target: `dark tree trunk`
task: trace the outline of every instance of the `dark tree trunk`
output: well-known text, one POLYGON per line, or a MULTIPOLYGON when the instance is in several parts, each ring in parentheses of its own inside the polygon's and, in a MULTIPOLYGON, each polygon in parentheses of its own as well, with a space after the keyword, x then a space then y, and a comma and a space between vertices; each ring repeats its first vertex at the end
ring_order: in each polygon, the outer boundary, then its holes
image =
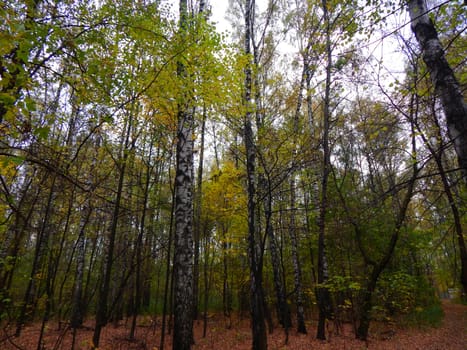
POLYGON ((209 257, 210 253, 209 251, 210 239, 206 233, 204 242, 205 241, 203 249, 204 251, 204 266, 203 270, 204 280, 204 291, 203 314, 203 338, 205 338, 207 333, 208 313, 209 297, 209 293, 212 283, 212 274, 214 259, 214 253, 210 254, 213 255, 210 262, 209 257))
POLYGON ((296 200, 295 185, 295 179, 292 179, 290 185, 290 201, 291 207, 289 232, 291 240, 291 246, 292 260, 294 272, 294 283, 296 296, 297 318, 297 331, 303 334, 307 334, 305 322, 303 297, 301 264, 300 263, 298 245, 298 239, 295 216, 296 204, 295 205, 296 200))
POLYGON ((329 289, 322 285, 328 280, 328 269, 325 248, 326 215, 328 208, 327 192, 330 167, 330 149, 329 145, 330 113, 330 92, 331 76, 332 58, 331 53, 330 22, 327 7, 327 0, 323 0, 322 3, 324 23, 326 27, 326 53, 327 57, 326 70, 325 93, 323 104, 323 134, 322 138, 323 156, 322 168, 321 191, 320 208, 318 222, 318 276, 317 299, 319 310, 319 319, 317 331, 317 338, 322 340, 326 339, 325 332, 325 320, 330 317, 331 301, 329 289))
POLYGON ((445 57, 444 50, 441 44, 434 24, 429 17, 425 0, 410 0, 408 3, 408 10, 412 22, 411 27, 420 46, 423 54, 423 59, 426 64, 435 88, 436 94, 440 100, 446 117, 447 126, 450 138, 454 145, 462 175, 465 183, 467 183, 467 107, 459 84, 454 74, 445 57))
MULTIPOLYGON (((417 123, 417 128, 423 140, 425 145, 429 150, 435 161, 441 178, 444 190, 450 206, 454 221, 454 227, 457 237, 461 263, 461 283, 463 287, 463 292, 464 298, 467 298, 467 253, 462 224, 461 213, 453 192, 446 172, 444 168, 442 157, 445 146, 444 144, 438 144, 438 150, 434 149, 424 133, 423 134, 421 126, 417 123)), ((438 128, 438 139, 442 141, 439 122, 435 117, 435 123, 438 128)))
POLYGON ((266 235, 268 240, 273 272, 273 279, 277 302, 277 315, 280 323, 283 327, 286 334, 286 339, 288 336, 288 330, 291 325, 290 310, 286 298, 286 293, 282 276, 280 260, 278 253, 277 243, 272 222, 272 195, 270 186, 264 184, 270 182, 265 179, 261 179, 260 183, 263 183, 262 189, 265 191, 263 203, 264 209, 266 231, 266 235))
MULTIPOLYGON (((255 217, 256 217, 256 154, 252 124, 252 69, 250 61, 245 68, 245 80, 244 84, 245 88, 243 100, 245 108, 244 126, 243 135, 246 153, 248 207, 248 250, 250 270, 251 314, 252 320, 251 325, 253 342, 252 346, 253 350, 267 350, 267 342, 266 329, 264 319, 264 297, 262 285, 262 255, 261 242, 258 236, 255 217)), ((245 26, 244 49, 246 55, 251 55, 251 31, 253 27, 255 0, 245 0, 245 26)))
MULTIPOLYGON (((69 195, 67 215, 65 221, 63 232, 60 240, 58 238, 53 236, 56 231, 55 225, 49 226, 50 234, 50 245, 48 254, 47 273, 45 284, 45 305, 42 319, 41 328, 37 345, 37 350, 42 350, 44 345, 43 340, 47 323, 53 310, 55 287, 57 277, 57 273, 61 257, 69 231, 70 220, 74 201, 74 187, 73 190, 69 195), (59 241, 57 245, 53 243, 59 241)), ((58 188, 62 188, 63 183, 59 183, 58 188)))
POLYGON ((76 267, 74 287, 72 301, 72 311, 70 319, 70 324, 72 328, 78 328, 82 326, 84 316, 83 293, 84 272, 85 262, 85 230, 90 218, 92 211, 90 200, 87 200, 85 206, 81 219, 79 232, 76 244, 76 267))
POLYGON ((36 302, 39 291, 39 281, 37 277, 40 272, 45 272, 41 269, 45 268, 45 261, 48 251, 49 240, 53 230, 50 223, 53 209, 53 205, 56 195, 56 188, 55 184, 56 180, 56 175, 54 175, 52 179, 51 185, 45 208, 41 227, 36 239, 36 244, 31 272, 28 284, 26 289, 22 306, 17 321, 16 336, 20 336, 22 328, 27 319, 28 319, 34 315, 36 302))
POLYGON ((452 214, 453 214, 455 232, 457 237, 460 256, 461 270, 460 282, 461 282, 463 289, 463 298, 467 300, 467 251, 464 236, 462 224, 461 214, 453 194, 445 171, 442 162, 440 154, 435 154, 434 156, 442 181, 445 193, 448 199, 452 214))
POLYGON ((120 157, 120 161, 118 165, 119 175, 116 195, 108 237, 108 245, 106 253, 103 276, 103 280, 99 289, 96 316, 95 327, 93 335, 93 348, 99 348, 100 336, 102 328, 107 324, 108 318, 108 302, 110 291, 111 277, 114 259, 114 254, 120 210, 128 155, 129 154, 128 149, 130 142, 130 137, 132 126, 132 112, 130 112, 129 118, 126 123, 126 134, 124 138, 122 138, 123 145, 122 150, 123 155, 120 157))
POLYGON ((171 307, 169 308, 169 294, 171 300, 172 293, 172 289, 171 287, 173 279, 173 271, 171 270, 172 256, 173 233, 174 229, 175 203, 175 191, 172 194, 172 200, 170 220, 167 247, 166 265, 166 269, 164 289, 164 294, 162 315, 161 336, 159 348, 162 350, 164 349, 165 336, 166 330, 166 317, 168 308, 172 314, 171 307))
POLYGON ((223 233, 222 251, 223 271, 222 275, 223 281, 223 290, 222 294, 223 304, 223 312, 225 317, 228 317, 229 321, 227 328, 230 329, 232 324, 232 292, 231 287, 229 281, 229 272, 228 265, 229 267, 228 252, 230 246, 228 242, 226 242, 226 233, 224 228, 223 233))
POLYGON ((372 263, 372 268, 370 276, 362 293, 361 309, 360 316, 360 322, 357 330, 356 337, 361 340, 366 341, 368 336, 368 332, 371 319, 372 299, 373 293, 380 275, 389 262, 393 254, 399 237, 400 231, 404 222, 408 206, 412 197, 415 180, 415 174, 409 181, 407 192, 401 207, 399 210, 397 221, 389 244, 381 260, 377 263, 372 263))
MULTIPOLYGON (((35 177, 36 171, 34 171, 28 180, 24 182, 19 201, 15 209, 14 219, 6 231, 6 236, 2 242, 2 248, 0 252, 0 261, 4 261, 0 266, 0 311, 2 314, 9 305, 6 301, 10 298, 10 289, 19 254, 20 248, 26 235, 28 225, 30 225, 31 218, 35 211, 35 206, 39 198, 40 190, 40 185, 33 195, 30 192, 33 177, 35 177)), ((45 176, 41 184, 46 178, 45 176)))
MULTIPOLYGON (((465 184, 467 181, 467 107, 459 84, 452 70, 447 61, 434 24, 428 15, 425 1, 419 0, 412 0, 408 2, 408 8, 412 23, 411 27, 422 50, 423 59, 426 64, 433 82, 437 96, 440 99, 446 118, 449 136, 454 145, 462 175, 465 184)), ((445 172, 440 167, 440 156, 435 158, 442 177, 443 184, 451 206, 451 210, 455 221, 455 226, 461 258, 461 282, 463 286, 464 294, 467 298, 467 251, 460 222, 459 213, 448 184, 445 172)))
MULTIPOLYGON (((86 234, 86 228, 89 222, 93 210, 92 205, 92 194, 95 187, 94 183, 94 179, 92 175, 89 176, 91 191, 87 196, 84 204, 83 213, 80 219, 79 232, 75 247, 76 251, 76 264, 74 288, 73 292, 72 301, 70 323, 71 327, 74 329, 81 327, 84 320, 84 315, 86 308, 86 304, 84 298, 84 274, 85 270, 86 248, 85 242, 86 234)), ((97 166, 97 150, 92 159, 92 167, 97 166)), ((100 146, 100 139, 96 137, 95 144, 96 151, 100 146)))
POLYGON ((148 164, 146 168, 143 199, 142 211, 140 221, 140 226, 136 243, 136 264, 135 285, 135 289, 132 321, 129 338, 131 340, 135 339, 135 334, 137 317, 140 309, 142 296, 142 270, 143 266, 142 261, 143 241, 146 225, 146 218, 148 209, 149 191, 150 179, 152 167, 150 165, 152 154, 152 143, 150 146, 148 158, 148 164))
MULTIPOLYGON (((412 173, 407 183, 407 189, 399 208, 395 220, 394 227, 387 249, 383 252, 383 256, 377 262, 369 258, 368 252, 364 250, 362 245, 359 242, 359 248, 364 258, 366 264, 372 266, 371 273, 366 285, 366 287, 363 291, 362 300, 362 308, 360 316, 360 323, 357 329, 356 337, 361 340, 366 341, 368 336, 368 332, 371 319, 372 299, 373 293, 375 289, 380 275, 388 265, 394 253, 400 234, 400 232, 404 224, 410 202, 413 196, 417 175, 419 171, 417 163, 417 159, 414 123, 414 117, 411 113, 412 156, 412 173)), ((361 232, 354 220, 351 221, 356 229, 357 240, 361 242, 361 232)))
POLYGON ((194 280, 193 285, 193 319, 198 319, 198 310, 199 288, 199 259, 201 220, 202 189, 203 175, 204 149, 206 114, 206 109, 204 106, 201 127, 201 134, 198 171, 195 202, 194 233, 194 261, 193 276, 194 280))
POLYGON ((364 290, 362 292, 361 308, 359 324, 356 335, 357 339, 365 341, 367 340, 368 334, 371 318, 370 316, 372 307, 372 298, 374 290, 375 290, 377 281, 382 270, 380 266, 373 266, 372 272, 364 290))

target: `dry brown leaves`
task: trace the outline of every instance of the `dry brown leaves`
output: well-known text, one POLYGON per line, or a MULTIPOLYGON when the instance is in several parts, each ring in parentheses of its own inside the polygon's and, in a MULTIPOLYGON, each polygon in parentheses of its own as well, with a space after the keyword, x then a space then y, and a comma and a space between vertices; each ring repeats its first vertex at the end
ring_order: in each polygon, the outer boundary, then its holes
MULTIPOLYGON (((289 340, 286 345, 284 331, 278 328, 268 336, 268 346, 269 350, 332 349, 344 350, 348 349, 403 350, 467 350, 467 306, 448 303, 442 304, 445 311, 445 318, 440 328, 420 329, 404 329, 400 327, 376 324, 369 330, 371 334, 367 343, 356 340, 350 325, 344 325, 337 336, 331 324, 328 330, 328 341, 319 341, 314 338, 316 330, 313 325, 308 325, 309 335, 298 334, 291 329, 289 336, 289 340)), ((192 350, 251 350, 251 334, 248 320, 238 320, 234 322, 231 328, 227 329, 225 321, 216 317, 210 317, 206 337, 202 337, 203 322, 195 321, 194 328, 196 343, 192 350)), ((160 327, 158 323, 154 324, 150 318, 142 318, 137 329, 136 340, 128 341, 129 323, 116 326, 109 325, 102 331, 100 350, 154 350, 159 349, 160 327)), ((4 328, 0 338, 0 349, 5 350, 23 349, 28 350, 38 349, 38 339, 40 324, 26 327, 19 338, 12 337, 13 329, 4 328)), ((51 323, 47 330, 42 350, 63 349, 72 349, 72 332, 66 329, 58 330, 57 325, 51 323)), ((78 330, 74 350, 87 350, 91 348, 92 328, 88 327, 78 330)), ((167 335, 164 349, 171 350, 171 339, 167 335)))

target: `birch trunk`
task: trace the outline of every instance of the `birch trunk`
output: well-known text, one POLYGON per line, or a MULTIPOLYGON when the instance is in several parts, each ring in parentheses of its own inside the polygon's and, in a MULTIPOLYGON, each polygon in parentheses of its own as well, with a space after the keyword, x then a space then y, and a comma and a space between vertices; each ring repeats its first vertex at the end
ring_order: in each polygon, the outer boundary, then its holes
MULTIPOLYGON (((175 219, 174 260, 174 317, 173 350, 190 350, 193 340, 192 328, 193 324, 193 209, 193 116, 186 95, 180 100, 178 115, 177 146, 177 155, 175 185, 175 219)), ((180 30, 183 36, 187 29, 187 0, 180 0, 180 30)), ((182 78, 186 78, 186 72, 183 63, 178 62, 177 75, 182 78)))
MULTIPOLYGON (((290 220, 289 233, 291 241, 291 246, 292 260, 294 272, 294 283, 296 296, 297 318, 297 332, 304 334, 307 334, 305 322, 303 299, 302 279, 301 275, 302 275, 298 249, 299 245, 296 224, 296 219, 295 215, 296 207, 296 191, 295 174, 297 166, 296 158, 298 153, 295 147, 293 151, 291 170, 290 191, 290 220)), ((300 83, 296 109, 293 123, 294 133, 294 144, 299 144, 297 138, 299 134, 300 114, 303 101, 303 91, 306 82, 307 86, 307 99, 309 96, 309 84, 311 80, 310 62, 309 55, 311 41, 310 41, 303 56, 303 69, 300 83)), ((312 125, 311 118, 310 120, 310 126, 312 125)), ((311 107, 311 100, 309 104, 311 107)))
MULTIPOLYGON (((262 265, 261 242, 258 242, 256 222, 256 161, 255 146, 251 119, 253 118, 252 107, 252 69, 250 61, 245 68, 244 95, 243 100, 246 109, 245 114, 243 135, 246 153, 248 208, 248 250, 250 270, 250 276, 252 331, 253 342, 252 346, 253 350, 267 350, 267 339, 264 318, 264 297, 262 287, 262 265)), ((247 56, 251 55, 251 39, 254 17, 253 18, 255 2, 254 0, 245 0, 245 25, 244 52, 247 56)))
POLYGON ((423 59, 428 69, 432 81, 435 87, 435 92, 440 101, 443 108, 446 119, 449 136, 454 145, 463 179, 467 184, 467 105, 464 100, 460 86, 454 74, 445 57, 444 50, 438 37, 437 31, 431 19, 429 17, 425 0, 410 0, 408 3, 408 11, 412 22, 411 27, 421 48, 423 59))
POLYGON ((177 167, 175 183, 175 230, 174 279, 174 317, 173 350, 180 350, 190 349, 192 341, 192 321, 193 311, 192 306, 193 284, 193 213, 192 205, 193 163, 192 114, 181 111, 179 114, 179 126, 177 150, 177 167))

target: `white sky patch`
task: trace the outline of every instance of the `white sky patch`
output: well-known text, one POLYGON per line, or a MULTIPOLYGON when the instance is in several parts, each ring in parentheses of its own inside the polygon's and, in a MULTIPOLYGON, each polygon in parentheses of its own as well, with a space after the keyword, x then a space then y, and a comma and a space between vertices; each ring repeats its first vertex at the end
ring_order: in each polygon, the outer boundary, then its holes
POLYGON ((224 0, 222 1, 213 1, 208 4, 211 6, 212 15, 211 19, 216 25, 217 30, 220 32, 231 31, 231 27, 230 24, 226 18, 226 13, 228 8, 229 2, 228 0, 224 0))

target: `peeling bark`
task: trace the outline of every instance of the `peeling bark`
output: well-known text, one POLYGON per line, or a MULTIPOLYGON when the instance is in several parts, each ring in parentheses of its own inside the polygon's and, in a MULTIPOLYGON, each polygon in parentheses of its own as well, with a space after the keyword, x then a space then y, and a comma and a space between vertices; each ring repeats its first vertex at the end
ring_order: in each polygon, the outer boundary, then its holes
MULTIPOLYGON (((193 342, 193 335, 192 331, 193 321, 193 206, 193 116, 186 96, 182 96, 181 102, 178 107, 177 154, 175 185, 175 224, 174 255, 174 317, 173 350, 190 350, 193 342)), ((187 29, 187 0, 180 0, 180 30, 183 34, 187 29)), ((186 72, 183 63, 178 62, 177 74, 181 77, 186 77, 186 72)))
MULTIPOLYGON (((262 256, 261 252, 258 248, 261 244, 257 237, 257 231, 255 218, 256 214, 256 155, 252 125, 252 120, 253 114, 251 110, 252 84, 252 71, 251 62, 245 67, 244 93, 243 100, 246 110, 244 118, 243 135, 246 153, 248 208, 248 250, 250 270, 251 310, 252 323, 251 321, 253 342, 252 346, 253 350, 267 350, 267 339, 264 318, 264 298, 262 286, 262 256)), ((253 27, 255 0, 245 0, 245 25, 244 52, 247 56, 251 54, 251 31, 253 27)))
POLYGON ((444 50, 438 37, 437 31, 432 21, 429 17, 427 8, 424 0, 412 0, 408 2, 408 11, 412 22, 411 27, 420 46, 424 61, 428 69, 432 81, 435 87, 436 94, 442 105, 446 119, 450 140, 454 145, 463 179, 467 184, 467 105, 464 100, 460 86, 450 66, 445 57, 444 50))

